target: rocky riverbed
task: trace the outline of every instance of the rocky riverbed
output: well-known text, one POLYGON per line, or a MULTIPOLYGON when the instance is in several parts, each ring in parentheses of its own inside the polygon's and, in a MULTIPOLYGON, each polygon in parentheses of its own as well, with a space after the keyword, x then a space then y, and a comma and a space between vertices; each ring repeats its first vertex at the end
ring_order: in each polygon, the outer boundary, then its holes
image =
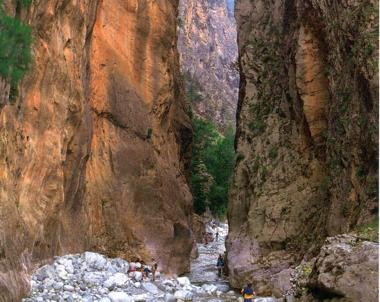
MULTIPOLYGON (((195 296, 220 296, 222 293, 217 287, 210 285, 199 286, 193 285, 187 277, 167 277, 161 276, 158 272, 156 281, 152 281, 152 274, 149 274, 148 278, 143 278, 143 273, 138 270, 142 267, 141 263, 131 263, 119 258, 111 259, 99 254, 90 252, 86 252, 83 254, 67 255, 62 257, 57 257, 53 264, 46 265, 37 270, 33 276, 31 281, 32 289, 30 297, 23 300, 24 302, 47 301, 72 301, 91 302, 95 301, 108 302, 149 301, 175 301, 179 300, 188 301, 196 301, 195 296), (135 266, 137 270, 132 272, 130 270, 131 265, 135 266)), ((233 296, 235 292, 231 292, 226 294, 233 296)))
MULTIPOLYGON (((38 269, 31 278, 31 292, 28 298, 23 299, 23 302, 49 302, 53 301, 88 302, 122 302, 153 301, 207 301, 220 302, 237 301, 239 296, 235 291, 231 290, 227 281, 224 277, 218 278, 215 265, 218 254, 224 253, 224 241, 227 234, 227 224, 212 224, 207 226, 207 231, 215 236, 218 231, 219 239, 207 244, 198 244, 199 257, 192 262, 190 275, 180 277, 163 275, 158 272, 154 281, 151 272, 145 279, 141 271, 144 267, 151 268, 138 262, 134 263, 118 258, 108 258, 98 253, 88 252, 81 254, 66 255, 61 257, 55 257, 54 262, 38 269), (131 271, 132 266, 135 270, 131 271)), ((256 298, 255 302, 266 302, 277 301, 272 298, 256 298)))

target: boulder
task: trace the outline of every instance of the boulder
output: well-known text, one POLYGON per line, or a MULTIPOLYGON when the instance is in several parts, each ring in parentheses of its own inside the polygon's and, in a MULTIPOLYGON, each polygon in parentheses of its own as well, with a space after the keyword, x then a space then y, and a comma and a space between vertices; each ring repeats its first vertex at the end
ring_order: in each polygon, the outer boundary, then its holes
POLYGON ((108 288, 115 286, 121 287, 122 286, 128 281, 128 277, 123 273, 115 273, 115 274, 111 276, 104 282, 104 286, 108 288))
POLYGON ((281 297, 286 293, 292 289, 291 278, 292 274, 294 273, 294 269, 289 268, 272 275, 270 280, 271 280, 272 289, 271 290, 273 295, 277 297, 281 297))
POLYGON ((112 259, 110 265, 111 263, 111 267, 116 270, 116 272, 128 273, 129 267, 129 263, 126 261, 120 258, 114 258, 116 259, 112 259))
POLYGON ((127 294, 123 292, 117 291, 113 291, 108 294, 108 298, 113 302, 134 302, 133 298, 127 294))
POLYGON ((142 273, 138 271, 137 271, 133 273, 133 277, 135 280, 136 281, 141 281, 143 278, 142 273))
POLYGON ((88 267, 99 270, 103 269, 107 263, 107 259, 102 255, 97 253, 89 252, 85 252, 84 255, 84 259, 88 267))
POLYGON ((71 259, 64 258, 60 258, 57 262, 62 265, 67 273, 73 274, 74 272, 74 267, 71 259))
POLYGON ((139 295, 133 295, 132 297, 134 302, 144 302, 148 300, 149 298, 149 296, 145 294, 141 294, 139 295))
POLYGON ((178 277, 177 280, 178 282, 181 286, 190 285, 191 283, 188 277, 178 277))
POLYGON ((189 291, 183 290, 179 290, 175 292, 174 295, 175 298, 184 301, 192 301, 193 299, 193 293, 189 291))
POLYGON ((53 266, 49 265, 46 265, 42 267, 35 272, 35 276, 38 281, 43 281, 44 279, 53 277, 55 275, 55 271, 53 266))
POLYGON ((332 297, 341 298, 352 301, 378 301, 378 259, 379 255, 378 248, 378 243, 360 240, 356 237, 348 235, 341 235, 327 238, 325 243, 316 259, 315 265, 310 278, 309 287, 315 294, 326 294, 332 297))
POLYGON ((101 283, 104 281, 104 277, 102 273, 96 272, 87 272, 89 273, 85 273, 83 277, 83 281, 88 285, 93 286, 101 283))
POLYGON ((176 302, 176 300, 175 296, 169 293, 166 293, 165 296, 165 302, 176 302))
POLYGON ((212 284, 204 284, 203 286, 202 284, 202 289, 208 293, 211 294, 217 291, 218 289, 218 287, 212 284))
POLYGON ((160 291, 157 287, 157 286, 150 282, 146 282, 142 284, 142 287, 148 292, 154 295, 158 295, 160 292, 160 291))

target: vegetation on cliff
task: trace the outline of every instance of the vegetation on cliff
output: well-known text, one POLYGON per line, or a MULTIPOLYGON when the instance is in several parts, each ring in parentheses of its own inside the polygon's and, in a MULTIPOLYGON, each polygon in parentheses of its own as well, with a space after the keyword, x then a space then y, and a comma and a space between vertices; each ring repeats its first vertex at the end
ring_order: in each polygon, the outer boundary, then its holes
MULTIPOLYGON (((24 75, 28 69, 31 59, 31 49, 32 39, 31 28, 16 18, 6 15, 2 8, 2 4, 0 0, 0 75, 11 83, 12 88, 15 89, 18 82, 24 75)), ((25 6, 30 4, 30 1, 18 1, 21 5, 25 6)))
POLYGON ((235 160, 234 145, 234 128, 228 127, 224 135, 219 133, 214 123, 193 117, 194 138, 193 155, 191 166, 191 185, 193 196, 194 211, 201 215, 208 207, 214 215, 223 215, 226 211, 228 199, 228 191, 230 179, 232 174, 235 160))

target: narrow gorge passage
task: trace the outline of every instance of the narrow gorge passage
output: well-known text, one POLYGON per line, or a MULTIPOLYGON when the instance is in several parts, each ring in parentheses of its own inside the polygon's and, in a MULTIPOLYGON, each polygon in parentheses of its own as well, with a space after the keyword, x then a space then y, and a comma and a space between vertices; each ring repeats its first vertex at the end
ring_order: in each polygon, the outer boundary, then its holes
POLYGON ((378 302, 379 216, 379 135, 378 0, 91 0, 0 0, 0 302, 214 302, 242 300, 234 290, 251 283, 259 296, 255 302, 378 302), (228 225, 220 224, 220 241, 202 245, 205 232, 216 234, 207 222, 227 218, 228 225), (216 258, 226 248, 228 279, 216 277, 216 258), (160 274, 152 275, 156 262, 160 274))
MULTIPOLYGON (((209 295, 201 296, 194 300, 204 302, 208 301, 221 302, 238 301, 238 299, 241 295, 230 287, 228 279, 225 275, 219 278, 216 267, 216 262, 219 254, 225 254, 225 240, 228 233, 228 224, 215 221, 206 225, 207 232, 212 234, 215 239, 217 231, 219 235, 218 241, 217 239, 207 244, 201 243, 197 243, 198 253, 198 257, 191 262, 191 270, 189 276, 189 278, 192 284, 202 287, 207 292, 212 292, 215 297, 211 299, 209 295)), ((258 302, 275 302, 276 299, 269 297, 258 297, 253 301, 258 302)))

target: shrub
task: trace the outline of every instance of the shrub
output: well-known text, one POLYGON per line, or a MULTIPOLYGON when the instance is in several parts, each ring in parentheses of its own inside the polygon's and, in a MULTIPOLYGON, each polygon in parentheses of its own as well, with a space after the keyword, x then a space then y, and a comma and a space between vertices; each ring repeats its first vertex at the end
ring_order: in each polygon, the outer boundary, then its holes
POLYGON ((152 128, 148 128, 147 130, 146 139, 150 139, 152 135, 153 131, 152 128))
POLYGON ((33 0, 18 0, 18 1, 21 5, 26 7, 31 5, 32 1, 33 0))
POLYGON ((377 216, 376 216, 371 221, 366 224, 359 227, 357 231, 358 235, 368 240, 374 241, 377 242, 379 241, 379 220, 377 216))
POLYGON ((239 152, 236 157, 236 162, 238 162, 242 161, 245 157, 243 153, 239 152))
POLYGON ((360 167, 356 169, 356 176, 361 180, 363 180, 365 178, 366 174, 366 172, 364 168, 362 167, 360 167))
POLYGON ((261 134, 265 131, 266 125, 264 121, 260 119, 258 119, 249 123, 249 128, 255 135, 259 135, 261 134))
POLYGON ((322 192, 320 193, 326 194, 328 193, 331 183, 331 178, 329 176, 325 176, 322 180, 320 184, 319 189, 322 192))
POLYGON ((341 213, 344 217, 348 217, 350 216, 351 208, 350 204, 347 202, 346 202, 342 204, 341 209, 341 213))
POLYGON ((269 151, 269 156, 272 160, 276 159, 278 155, 278 151, 277 147, 273 146, 272 146, 269 151))
MULTIPOLYGON (((17 19, 6 15, 3 11, 0 10, 0 75, 11 83, 11 86, 15 87, 19 80, 25 75, 31 61, 31 49, 32 39, 31 28, 17 19)), ((21 2, 26 4, 30 1, 23 1, 21 2)))

